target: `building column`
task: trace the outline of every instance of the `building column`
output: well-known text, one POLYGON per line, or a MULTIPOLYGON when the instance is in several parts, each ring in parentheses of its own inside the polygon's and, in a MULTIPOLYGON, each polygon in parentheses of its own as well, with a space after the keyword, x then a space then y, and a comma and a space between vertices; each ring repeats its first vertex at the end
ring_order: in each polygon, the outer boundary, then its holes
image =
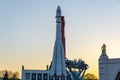
POLYGON ((61 80, 61 76, 59 76, 59 80, 61 80))
POLYGON ((65 80, 68 80, 66 78, 68 77, 65 76, 65 80))
POLYGON ((26 75, 23 69, 22 72, 22 80, 25 80, 26 79, 26 75))
POLYGON ((32 73, 30 73, 30 80, 32 80, 32 73))
POLYGON ((38 74, 36 72, 36 80, 38 80, 38 74))
POLYGON ((55 80, 55 76, 54 75, 53 80, 55 80))
POLYGON ((43 72, 42 74, 42 80, 43 80, 43 72))

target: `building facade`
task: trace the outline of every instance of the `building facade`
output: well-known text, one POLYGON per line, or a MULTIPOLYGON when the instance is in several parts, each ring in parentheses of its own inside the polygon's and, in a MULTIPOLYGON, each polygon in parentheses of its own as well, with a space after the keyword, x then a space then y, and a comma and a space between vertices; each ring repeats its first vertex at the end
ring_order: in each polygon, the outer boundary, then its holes
POLYGON ((120 58, 110 59, 107 54, 106 51, 106 46, 104 43, 102 47, 101 50, 102 48, 102 53, 99 59, 99 80, 120 80, 120 58))

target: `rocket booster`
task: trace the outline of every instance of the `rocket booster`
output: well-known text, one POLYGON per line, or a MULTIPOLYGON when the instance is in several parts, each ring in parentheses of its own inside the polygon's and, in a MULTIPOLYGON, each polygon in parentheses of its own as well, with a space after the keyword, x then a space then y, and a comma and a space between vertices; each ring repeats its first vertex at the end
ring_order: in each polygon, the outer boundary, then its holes
POLYGON ((66 49, 65 36, 65 23, 64 16, 61 16, 61 28, 62 40, 64 51, 64 55, 66 58, 66 49))
POLYGON ((59 5, 56 12, 56 23, 61 23, 61 36, 64 50, 64 55, 66 58, 66 53, 65 40, 65 23, 64 16, 61 16, 61 10, 59 5))

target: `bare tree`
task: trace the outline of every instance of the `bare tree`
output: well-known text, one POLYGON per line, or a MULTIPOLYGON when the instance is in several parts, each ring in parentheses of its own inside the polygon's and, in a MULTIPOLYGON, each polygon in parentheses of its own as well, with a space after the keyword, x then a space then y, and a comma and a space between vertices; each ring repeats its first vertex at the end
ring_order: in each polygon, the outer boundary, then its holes
POLYGON ((13 76, 14 79, 18 79, 19 77, 19 73, 18 72, 14 72, 13 75, 13 76))
POLYGON ((8 77, 11 78, 13 77, 13 72, 12 71, 8 71, 8 75, 9 73, 8 77))
POLYGON ((19 72, 16 71, 16 72, 9 71, 5 70, 1 71, 0 72, 0 77, 3 77, 3 80, 20 80, 19 77, 19 72))

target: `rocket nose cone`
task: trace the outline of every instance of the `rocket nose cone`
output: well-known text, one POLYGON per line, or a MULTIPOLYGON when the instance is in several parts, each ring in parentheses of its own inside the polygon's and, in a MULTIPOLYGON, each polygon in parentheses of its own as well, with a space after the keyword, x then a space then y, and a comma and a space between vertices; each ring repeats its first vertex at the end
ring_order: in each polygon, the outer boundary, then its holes
POLYGON ((56 12, 56 17, 60 17, 61 15, 61 10, 60 6, 58 6, 56 12))
POLYGON ((61 11, 61 9, 59 5, 57 8, 57 11, 61 11))

